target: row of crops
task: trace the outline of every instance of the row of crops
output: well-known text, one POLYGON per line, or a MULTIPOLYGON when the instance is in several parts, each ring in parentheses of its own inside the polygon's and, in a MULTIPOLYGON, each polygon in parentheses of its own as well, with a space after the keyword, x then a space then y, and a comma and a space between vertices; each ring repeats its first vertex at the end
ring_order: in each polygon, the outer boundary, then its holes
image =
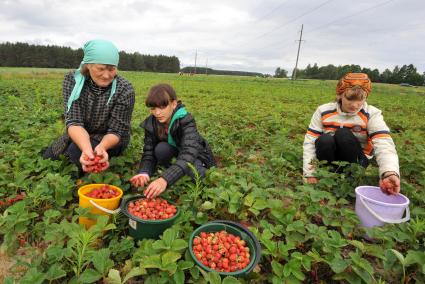
POLYGON ((79 177, 76 168, 65 161, 42 160, 41 151, 64 131, 61 83, 65 70, 1 68, 0 73, 0 201, 0 282, 11 283, 184 283, 425 283, 425 198, 422 192, 425 186, 425 121, 423 115, 425 104, 425 89, 376 84, 368 101, 382 110, 397 147, 401 169, 401 192, 410 198, 411 220, 406 223, 363 230, 354 211, 354 188, 359 185, 378 185, 377 164, 372 164, 367 170, 355 165, 348 166, 344 173, 334 173, 322 168, 318 173, 321 181, 316 185, 304 184, 302 178, 302 144, 306 128, 316 107, 334 99, 335 81, 302 81, 224 76, 180 76, 173 74, 122 72, 136 89, 136 106, 133 114, 131 143, 123 156, 111 159, 111 166, 106 172, 79 177), (138 193, 127 181, 137 172, 143 141, 143 132, 138 125, 149 112, 143 104, 148 87, 160 82, 170 83, 196 119, 199 130, 210 143, 217 158, 218 167, 209 171, 204 183, 193 183, 186 177, 164 192, 163 197, 176 203, 181 211, 173 226, 165 231, 159 239, 134 240, 128 233, 128 219, 121 213, 110 218, 99 217, 95 226, 86 229, 78 223, 78 218, 89 216, 88 210, 78 206, 77 189, 86 183, 107 183, 123 189, 125 195, 138 193), (258 265, 245 277, 221 276, 216 272, 204 272, 195 264, 188 250, 190 234, 202 224, 219 219, 239 222, 250 229, 262 245, 262 256, 258 265))

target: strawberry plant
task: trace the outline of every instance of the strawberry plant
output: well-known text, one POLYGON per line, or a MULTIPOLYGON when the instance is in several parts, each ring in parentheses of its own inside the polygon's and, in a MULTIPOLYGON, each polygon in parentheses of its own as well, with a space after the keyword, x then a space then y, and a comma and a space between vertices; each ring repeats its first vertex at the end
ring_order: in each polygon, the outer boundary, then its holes
POLYGON ((302 177, 302 143, 312 114, 317 106, 333 100, 336 82, 312 80, 294 81, 281 79, 199 75, 190 77, 144 72, 121 72, 132 84, 138 98, 143 98, 150 86, 164 80, 173 85, 179 97, 196 119, 198 130, 211 146, 217 161, 217 167, 209 170, 204 181, 193 171, 194 183, 191 177, 184 177, 165 191, 161 197, 171 201, 179 207, 180 213, 173 226, 162 234, 161 239, 136 241, 128 235, 128 220, 121 214, 115 215, 107 221, 83 208, 79 208, 77 191, 82 185, 94 183, 116 185, 127 195, 135 192, 128 180, 138 171, 144 131, 138 126, 150 112, 142 103, 135 103, 131 125, 131 142, 121 156, 110 158, 107 171, 87 173, 80 177, 77 168, 62 157, 55 161, 42 159, 43 150, 64 132, 62 85, 63 76, 68 70, 0 67, 0 110, 2 117, 0 128, 0 236, 1 250, 17 265, 0 276, 0 282, 63 283, 67 282, 156 283, 319 283, 339 282, 350 283, 424 283, 425 217, 423 188, 425 184, 425 148, 423 144, 423 99, 424 87, 406 89, 395 85, 378 84, 367 102, 381 109, 396 146, 400 162, 401 190, 410 200, 411 221, 401 224, 388 224, 382 227, 361 228, 354 209, 356 185, 379 185, 377 163, 372 161, 367 169, 341 162, 330 165, 317 162, 318 184, 304 184, 302 177), (246 278, 222 277, 216 272, 206 272, 194 263, 188 250, 189 237, 197 226, 216 219, 232 220, 247 226, 259 240, 263 251, 261 261, 246 278), (80 216, 96 219, 99 226, 87 230, 77 223, 80 216))

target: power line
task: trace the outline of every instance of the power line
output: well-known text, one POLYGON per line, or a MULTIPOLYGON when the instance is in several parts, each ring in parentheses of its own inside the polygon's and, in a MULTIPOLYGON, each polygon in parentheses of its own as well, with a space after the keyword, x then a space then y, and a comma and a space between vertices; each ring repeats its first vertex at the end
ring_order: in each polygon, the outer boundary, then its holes
POLYGON ((393 0, 390 0, 383 2, 365 9, 349 15, 347 16, 342 17, 328 23, 318 27, 310 31, 310 32, 314 32, 321 29, 333 24, 339 21, 348 19, 353 17, 364 13, 376 8, 387 4, 390 2, 395 1, 393 0))
POLYGON ((280 29, 297 20, 319 9, 323 6, 335 0, 328 0, 319 5, 296 17, 290 20, 282 25, 278 26, 275 28, 254 38, 254 40, 258 39, 275 31, 280 29))
POLYGON ((258 22, 263 20, 269 16, 274 13, 283 6, 285 5, 288 0, 285 1, 271 10, 266 14, 259 18, 256 22, 258 23, 258 22))
MULTIPOLYGON (((309 14, 310 14, 319 9, 323 6, 335 0, 328 0, 316 6, 311 9, 310 9, 294 18, 288 21, 282 25, 278 26, 273 29, 254 38, 250 40, 244 41, 242 41, 242 43, 238 43, 233 46, 237 47, 241 47, 246 46, 241 44, 251 42, 262 37, 275 31, 282 28, 299 19, 309 14)), ((281 5, 277 6, 277 8, 278 8, 284 4, 282 3, 281 5)), ((257 21, 257 22, 258 23, 260 20, 257 21)))
MULTIPOLYGON (((321 26, 315 28, 309 31, 307 30, 308 32, 312 33, 317 31, 342 20, 348 19, 366 12, 384 5, 390 2, 395 1, 393 0, 390 0, 383 2, 365 9, 359 11, 348 15, 348 16, 341 17, 328 23, 321 26)), ((293 40, 289 38, 287 40, 275 42, 264 47, 264 48, 268 48, 279 45, 282 45, 287 42, 293 40)))

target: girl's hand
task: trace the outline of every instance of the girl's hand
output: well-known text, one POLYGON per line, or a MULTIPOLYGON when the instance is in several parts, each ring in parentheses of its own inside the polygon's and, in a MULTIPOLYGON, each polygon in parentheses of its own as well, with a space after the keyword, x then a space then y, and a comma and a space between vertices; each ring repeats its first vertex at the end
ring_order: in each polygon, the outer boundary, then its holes
POLYGON ((161 194, 166 188, 167 186, 167 182, 164 178, 160 177, 151 183, 149 185, 145 191, 144 190, 144 195, 148 198, 154 198, 161 194))
POLYGON ((306 180, 307 183, 310 184, 314 184, 318 183, 318 179, 315 177, 307 177, 306 180))
POLYGON ((134 176, 130 179, 131 184, 136 187, 142 187, 146 185, 150 180, 150 179, 149 175, 145 173, 141 173, 134 176))
POLYGON ((379 185, 382 191, 383 192, 387 194, 393 194, 391 195, 398 194, 400 191, 400 180, 398 176, 395 172, 388 172, 384 173, 383 178, 380 180, 379 185))

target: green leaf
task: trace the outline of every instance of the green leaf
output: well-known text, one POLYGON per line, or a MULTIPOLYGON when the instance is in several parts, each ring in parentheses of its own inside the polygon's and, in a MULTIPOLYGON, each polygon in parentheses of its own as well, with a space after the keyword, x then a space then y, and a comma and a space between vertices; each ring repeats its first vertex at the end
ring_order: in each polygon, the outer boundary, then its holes
POLYGON ((181 239, 177 239, 172 242, 171 249, 175 251, 179 251, 184 249, 188 247, 188 244, 185 240, 181 239))
POLYGON ((255 199, 254 195, 251 193, 249 194, 246 196, 245 195, 244 201, 244 205, 248 207, 252 207, 253 202, 254 204, 255 199))
POLYGON ((209 272, 207 275, 207 281, 212 284, 221 284, 221 279, 220 275, 216 272, 209 272))
POLYGON ((271 254, 275 254, 276 252, 277 246, 276 242, 273 241, 268 239, 264 239, 266 240, 261 240, 261 242, 266 248, 270 253, 271 254))
POLYGON ((178 260, 178 266, 180 270, 184 270, 192 268, 194 265, 195 264, 191 261, 180 260, 179 262, 178 260))
POLYGON ((283 265, 275 260, 274 261, 273 259, 271 264, 273 273, 277 275, 280 279, 283 275, 283 267, 284 269, 283 265))
POLYGON ((147 273, 146 269, 139 267, 133 267, 126 275, 124 278, 123 283, 127 282, 130 279, 134 277, 147 274, 147 273))
POLYGON ((49 219, 61 216, 62 215, 60 211, 51 209, 48 210, 44 212, 44 216, 48 218, 49 219))
POLYGON ((299 280, 303 281, 305 278, 305 276, 300 269, 292 269, 292 274, 299 280))
POLYGON ((232 276, 228 276, 224 278, 222 282, 222 284, 240 284, 241 282, 236 278, 232 276))
POLYGON ((197 212, 195 220, 196 224, 203 224, 207 222, 208 222, 208 214, 204 214, 204 213, 200 211, 198 212, 197 212))
POLYGON ((159 240, 155 241, 152 245, 152 248, 156 250, 167 250, 171 248, 170 246, 166 244, 164 240, 159 240))
POLYGON ((162 238, 166 246, 171 247, 173 241, 175 240, 176 236, 176 231, 174 229, 170 228, 164 231, 163 236, 162 238))
POLYGON ((261 210, 265 209, 269 207, 269 204, 267 200, 261 198, 257 198, 254 203, 252 207, 257 210, 261 210))
POLYGON ((45 277, 44 273, 39 272, 36 268, 30 268, 32 269, 28 270, 22 278, 19 283, 26 284, 34 284, 43 283, 45 279, 45 277))
POLYGON ((201 206, 201 210, 209 210, 214 208, 214 204, 210 201, 205 201, 201 206))
POLYGON ((162 266, 161 258, 160 255, 151 255, 147 257, 146 257, 141 260, 141 267, 144 268, 161 268, 162 266))
POLYGON ((349 240, 348 243, 349 243, 360 250, 362 252, 364 252, 365 248, 364 244, 362 242, 355 240, 349 240))
POLYGON ((163 270, 167 271, 170 275, 174 274, 177 270, 177 265, 174 261, 173 263, 168 263, 167 265, 163 265, 162 267, 162 271, 163 270))
POLYGON ((89 268, 88 268, 81 274, 78 280, 79 282, 86 283, 92 283, 100 279, 102 276, 100 273, 93 269, 89 268))
POLYGON ((272 284, 280 284, 284 283, 286 284, 283 279, 277 276, 273 276, 272 279, 272 284))
MULTIPOLYGON (((425 252, 421 251, 415 251, 409 250, 407 254, 405 259, 405 263, 406 267, 409 266, 413 264, 419 264, 417 265, 425 264, 425 252)), ((425 271, 421 271, 424 273, 425 271)))
POLYGON ((189 269, 191 270, 189 270, 191 275, 193 279, 197 280, 200 276, 200 270, 199 266, 193 266, 193 267, 189 269))
POLYGON ((337 274, 342 272, 348 267, 348 263, 344 260, 340 258, 334 258, 329 264, 332 270, 337 274))
POLYGON ((255 209, 256 208, 250 207, 248 210, 253 214, 256 216, 260 213, 260 211, 255 209))
POLYGON ((287 226, 286 231, 289 232, 294 231, 303 233, 304 231, 305 233, 305 223, 300 220, 296 220, 298 221, 293 222, 287 226))
POLYGON ((371 264, 365 259, 361 257, 358 253, 355 253, 351 252, 349 254, 351 258, 356 265, 361 268, 367 272, 371 275, 373 274, 373 268, 371 264))
POLYGON ((405 281, 405 264, 406 262, 402 254, 396 250, 394 249, 389 249, 389 251, 391 251, 397 258, 400 262, 402 266, 403 272, 403 276, 401 280, 401 283, 404 283, 405 281))
POLYGON ((289 265, 287 264, 283 266, 283 270, 282 270, 283 272, 283 276, 285 277, 289 277, 287 276, 291 275, 291 269, 289 265))
POLYGON ((106 282, 109 284, 122 284, 120 274, 118 270, 114 269, 110 269, 108 275, 107 279, 106 277, 106 282))
POLYGON ((362 283, 362 279, 355 274, 353 273, 342 272, 342 273, 337 274, 332 277, 333 280, 345 280, 349 282, 351 284, 360 284, 362 283))
POLYGON ((96 269, 100 274, 105 275, 109 270, 109 269, 113 267, 114 263, 109 257, 110 257, 110 250, 107 248, 106 248, 95 251, 93 256, 92 259, 93 264, 96 269))
POLYGON ((62 265, 55 263, 49 269, 46 274, 46 279, 50 281, 64 277, 67 275, 66 271, 62 269, 62 265))
POLYGON ((181 270, 177 270, 175 274, 174 272, 173 278, 174 282, 178 284, 184 284, 185 276, 183 271, 181 270))
POLYGON ((182 257, 182 255, 180 253, 172 251, 169 251, 162 255, 162 262, 163 266, 165 266, 171 263, 173 263, 178 262, 176 261, 182 257))
POLYGON ((265 229, 262 234, 261 237, 263 239, 268 239, 268 240, 274 237, 273 233, 268 229, 265 229))
POLYGON ((359 276, 361 277, 361 279, 367 283, 372 283, 372 278, 370 274, 360 268, 356 266, 352 266, 353 271, 359 276))

